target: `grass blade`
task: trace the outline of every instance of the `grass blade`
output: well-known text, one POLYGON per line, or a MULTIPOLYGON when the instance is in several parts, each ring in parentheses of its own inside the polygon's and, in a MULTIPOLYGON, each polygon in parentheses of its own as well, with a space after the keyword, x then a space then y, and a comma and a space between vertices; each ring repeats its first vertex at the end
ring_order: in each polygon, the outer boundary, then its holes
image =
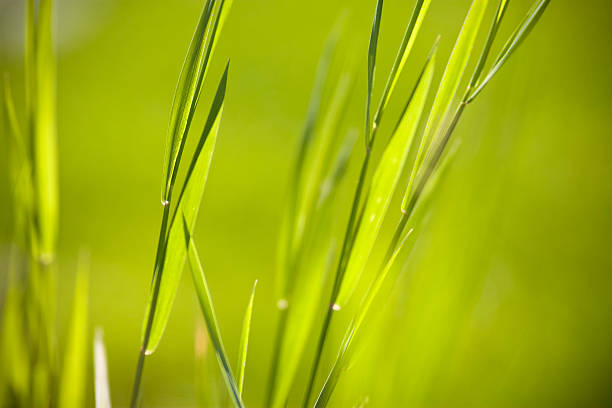
POLYGON ((371 137, 370 114, 371 99, 375 73, 376 57, 380 26, 383 4, 383 0, 378 0, 377 3, 370 38, 368 52, 368 81, 367 88, 366 111, 366 122, 365 139, 367 149, 371 148, 374 139, 371 137))
POLYGON ((432 141, 449 110, 467 66, 474 44, 487 4, 488 0, 474 0, 456 42, 444 73, 429 116, 418 150, 402 205, 402 210, 405 211, 411 194, 414 181, 432 141))
POLYGON ((500 0, 498 6, 497 10, 484 46, 474 72, 468 88, 467 95, 476 86, 485 66, 486 62, 500 25, 510 0, 500 0))
POLYGON ((33 77, 29 82, 33 84, 32 113, 32 139, 34 186, 40 258, 43 263, 50 263, 55 256, 58 222, 58 191, 57 168, 57 150, 55 84, 55 61, 53 48, 52 25, 52 0, 41 0, 39 4, 38 17, 34 27, 35 46, 33 61, 33 77))
POLYGON ((315 81, 312 92, 296 158, 289 185, 285 210, 284 210, 279 239, 277 272, 275 283, 278 301, 282 303, 286 302, 290 270, 292 269, 290 265, 295 245, 293 239, 295 228, 297 223, 296 216, 299 192, 303 175, 307 152, 313 139, 315 125, 318 118, 323 96, 324 86, 327 80, 333 56, 338 43, 340 32, 340 23, 338 23, 332 31, 327 40, 321 57, 318 64, 315 81))
POLYGON ((371 306, 394 264, 397 257, 402 250, 407 239, 413 231, 409 231, 400 242, 393 255, 384 267, 369 290, 358 310, 358 313, 351 323, 343 341, 338 355, 326 380, 314 406, 316 408, 323 408, 327 406, 337 383, 342 372, 346 368, 350 361, 350 357, 351 347, 358 332, 369 313, 371 306))
POLYGON ((194 228, 212 160, 223 109, 229 64, 228 63, 220 82, 206 123, 186 177, 186 181, 178 201, 177 209, 172 220, 167 240, 165 254, 161 268, 156 271, 155 282, 151 292, 144 323, 143 342, 147 354, 153 353, 159 343, 168 320, 186 257, 182 221, 183 214, 190 228, 194 228), (150 314, 153 314, 148 340, 146 337, 150 314))
POLYGON ((275 408, 284 406, 296 376, 300 360, 310 337, 310 331, 316 318, 316 313, 320 308, 325 280, 335 259, 336 245, 332 238, 333 212, 333 204, 338 188, 344 177, 348 162, 354 147, 358 132, 352 131, 348 135, 336 158, 334 167, 321 186, 321 191, 317 205, 317 215, 313 221, 317 225, 313 228, 314 234, 304 248, 304 254, 300 259, 301 267, 296 277, 295 287, 301 289, 292 294, 292 305, 288 312, 285 330, 286 335, 279 347, 278 368, 281 375, 272 391, 269 406, 275 408))
POLYGON ((101 328, 95 330, 94 347, 94 369, 95 379, 94 383, 95 399, 95 408, 111 408, 110 387, 109 387, 107 363, 106 351, 103 338, 103 332, 101 328))
POLYGON ((493 77, 496 74, 529 34, 544 12, 551 0, 541 0, 535 3, 521 23, 510 37, 497 58, 493 66, 477 89, 472 92, 467 100, 468 103, 472 101, 484 88, 493 77))
POLYGON ((194 242, 191 237, 188 220, 184 217, 183 224, 184 243, 188 253, 189 263, 196 292, 204 318, 210 338, 216 353, 221 369, 223 376, 235 406, 241 408, 244 406, 242 402, 235 378, 232 373, 228 358, 223 345, 221 334, 219 329, 213 304, 203 268, 194 242))
POLYGON ((239 395, 242 396, 244 380, 246 365, 248 344, 251 324, 255 291, 257 283, 257 279, 254 284, 248 305, 245 313, 239 346, 238 361, 237 365, 238 369, 237 378, 239 395))
POLYGON ((22 314, 24 295, 17 278, 17 261, 16 249, 12 248, 10 255, 6 282, 6 289, 2 311, 2 319, 0 323, 0 357, 3 363, 0 367, 0 397, 2 392, 9 389, 24 406, 30 391, 29 386, 31 378, 31 369, 30 369, 26 334, 22 314))
POLYGON ((417 0, 414 10, 399 49, 381 99, 380 104, 373 119, 372 132, 375 133, 379 126, 384 112, 399 78, 402 72, 408 57, 414 45, 415 41, 431 2, 431 0, 417 0))
POLYGON ((399 124, 383 154, 375 173, 370 191, 365 204, 364 214, 357 233, 347 266, 342 285, 335 302, 338 307, 344 306, 354 289, 365 267, 370 254, 376 242, 378 234, 399 180, 406 161, 424 109, 432 80, 435 62, 436 43, 423 69, 411 96, 406 105, 399 124))
POLYGON ((64 362, 60 384, 58 408, 69 408, 83 406, 87 381, 87 372, 88 324, 88 296, 89 286, 88 281, 89 269, 88 260, 82 255, 80 260, 76 277, 71 322, 65 351, 64 362))
POLYGON ((231 6, 232 1, 220 0, 219 10, 211 27, 210 20, 216 0, 208 0, 202 12, 181 71, 172 106, 164 159, 162 182, 162 203, 168 204, 185 142, 199 97, 204 79, 208 71, 210 58, 218 39, 218 33, 221 29, 231 6))

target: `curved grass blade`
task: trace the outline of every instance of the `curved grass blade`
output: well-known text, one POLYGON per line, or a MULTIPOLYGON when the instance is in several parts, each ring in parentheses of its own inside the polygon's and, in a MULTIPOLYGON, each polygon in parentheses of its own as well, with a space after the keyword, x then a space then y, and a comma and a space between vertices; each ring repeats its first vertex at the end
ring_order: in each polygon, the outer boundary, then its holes
POLYGON ((333 223, 333 201, 338 191, 338 186, 343 180, 349 159, 357 137, 357 131, 350 131, 336 158, 334 167, 322 185, 317 208, 316 227, 312 229, 317 233, 312 239, 313 248, 308 247, 306 255, 301 263, 303 267, 296 279, 295 285, 301 289, 292 296, 292 306, 288 311, 286 330, 286 336, 280 347, 278 362, 279 373, 282 373, 272 391, 270 406, 275 408, 284 406, 296 376, 299 363, 301 359, 320 305, 324 281, 332 266, 336 250, 335 244, 331 238, 331 227, 333 223))
POLYGON ((244 380, 246 365, 248 344, 252 317, 254 299, 257 280, 255 280, 249 302, 245 313, 239 346, 238 361, 237 367, 238 367, 237 379, 238 393, 242 396, 244 380))
POLYGON ((46 264, 51 263, 55 256, 55 252, 58 224, 58 188, 57 165, 57 150, 55 84, 55 63, 52 32, 52 0, 41 0, 38 9, 38 17, 34 25, 33 71, 29 73, 35 75, 29 81, 33 88, 31 119, 34 185, 35 201, 37 221, 39 260, 46 264))
POLYGON ((414 45, 415 41, 431 2, 431 0, 417 0, 415 7, 401 44, 389 76, 380 103, 373 120, 372 128, 372 132, 375 133, 379 126, 384 112, 386 108, 407 60, 414 45))
POLYGON ((110 390, 108 376, 106 351, 103 338, 103 332, 101 328, 97 328, 95 332, 94 343, 94 369, 95 379, 94 383, 95 399, 95 408, 111 408, 110 390))
POLYGON ((365 135, 366 147, 370 149, 374 140, 371 136, 370 113, 371 99, 375 73, 376 59, 377 48, 383 4, 383 0, 378 0, 377 3, 370 38, 368 52, 368 81, 367 88, 366 111, 366 124, 365 135))
POLYGON ((472 92, 467 100, 468 103, 474 100, 474 99, 484 88, 493 77, 496 74, 529 34, 544 12, 551 0, 542 0, 535 3, 521 23, 511 36, 503 48, 484 80, 479 85, 477 89, 472 92))
POLYGON ((329 36, 318 64, 315 80, 308 108, 306 119, 300 140, 295 165, 292 172, 287 201, 280 232, 278 252, 278 265, 275 283, 279 303, 284 304, 287 300, 289 275, 292 269, 290 265, 293 254, 293 250, 296 245, 294 241, 294 233, 297 225, 298 197, 301 185, 307 153, 313 139, 315 125, 318 118, 323 96, 324 86, 327 80, 333 56, 337 47, 342 27, 341 22, 336 24, 329 36))
POLYGON ((88 282, 89 268, 88 261, 81 256, 76 277, 71 321, 65 353, 64 362, 60 383, 58 408, 69 408, 83 406, 87 381, 87 372, 88 326, 88 297, 89 286, 88 282))
POLYGON ((394 264, 397 257, 403 248, 406 241, 412 231, 409 231, 400 242, 392 256, 374 282, 360 306, 358 313, 351 323, 342 344, 338 355, 335 361, 331 371, 327 378, 314 406, 316 408, 323 408, 327 406, 337 383, 342 372, 349 364, 353 341, 369 312, 371 306, 394 264))
POLYGON ((211 27, 210 20, 216 0, 208 0, 202 12, 181 71, 172 106, 164 159, 162 179, 162 203, 167 206, 180 162, 181 155, 201 91, 203 82, 208 72, 210 57, 214 50, 221 29, 233 0, 220 0, 219 9, 211 27))
POLYGON ((374 175, 372 185, 364 207, 364 213, 350 255, 343 281, 338 294, 335 304, 340 307, 344 306, 354 289, 365 267, 370 254, 376 242, 378 234, 399 180, 406 161, 424 109, 433 76, 437 46, 437 42, 426 62, 412 94, 407 103, 398 126, 385 150, 374 175))
POLYGON ((235 406, 240 408, 244 407, 236 381, 232 373, 228 358, 224 348, 220 331, 218 325, 210 292, 195 244, 192 239, 188 221, 183 213, 182 224, 184 244, 188 254, 189 263, 196 292, 204 318, 210 338, 216 353, 221 369, 223 376, 235 406))
POLYGON ((402 212, 406 209, 415 179, 431 143, 449 110, 467 66, 484 13, 488 0, 474 0, 456 42, 442 78, 419 146, 402 205, 402 212))
POLYGON ((171 223, 166 244, 165 256, 161 262, 161 266, 157 271, 147 307, 143 331, 143 345, 146 349, 146 354, 152 354, 158 345, 168 320, 185 261, 186 255, 181 215, 176 214, 184 214, 190 228, 194 228, 212 160, 223 109, 229 64, 229 61, 220 82, 206 123, 186 177, 186 181, 178 201, 177 208, 171 223), (149 314, 153 315, 151 323, 149 323, 149 314), (146 337, 148 328, 150 337, 146 337))

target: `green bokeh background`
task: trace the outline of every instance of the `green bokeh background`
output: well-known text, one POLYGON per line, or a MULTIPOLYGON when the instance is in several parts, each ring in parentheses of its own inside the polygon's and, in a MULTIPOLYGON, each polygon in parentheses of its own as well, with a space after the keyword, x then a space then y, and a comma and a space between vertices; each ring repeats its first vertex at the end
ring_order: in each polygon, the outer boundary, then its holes
MULTIPOLYGON (((609 406, 612 402, 612 261, 610 233, 612 226, 612 74, 612 7, 607 0, 554 0, 529 39, 465 115, 455 135, 462 143, 434 201, 379 322, 370 326, 380 333, 364 342, 359 362, 342 379, 334 403, 347 408, 368 397, 371 406, 609 406)), ((160 195, 161 169, 170 105, 178 76, 203 0, 56 0, 56 27, 58 51, 58 117, 61 200, 59 258, 59 328, 66 326, 76 260, 81 247, 91 251, 91 324, 105 328, 113 402, 117 407, 128 404, 161 214, 160 195)), ((355 49, 360 70, 347 123, 361 130, 365 103, 365 59, 375 0, 236 0, 218 47, 193 129, 200 129, 215 85, 228 58, 231 62, 225 113, 196 233, 228 350, 235 356, 243 311, 254 279, 259 279, 246 381, 246 401, 249 407, 262 406, 275 320, 273 294, 276 242, 288 173, 305 113, 319 55, 335 19, 346 9, 350 17, 344 44, 355 49)), ((156 353, 147 361, 144 379, 145 406, 193 406, 195 401, 194 324, 198 313, 189 275, 185 274, 164 339, 156 353)), ((439 63, 447 58, 469 6, 469 0, 434 1, 388 117, 395 118, 436 35, 442 34, 439 63)), ((23 101, 23 4, 17 0, 0 0, 0 68, 10 73, 18 105, 23 101)), ((414 3, 411 0, 386 0, 384 6, 375 94, 379 96, 414 3)), ((530 0, 512 0, 499 40, 507 36, 530 6, 530 0)), ((11 229, 10 202, 0 198, 0 242, 4 259, 11 229)), ((0 144, 0 197, 8 197, 5 137, 0 144)), ((348 182, 355 183, 357 160, 352 161, 348 182)), ((388 135, 393 121, 389 119, 380 134, 388 135)))

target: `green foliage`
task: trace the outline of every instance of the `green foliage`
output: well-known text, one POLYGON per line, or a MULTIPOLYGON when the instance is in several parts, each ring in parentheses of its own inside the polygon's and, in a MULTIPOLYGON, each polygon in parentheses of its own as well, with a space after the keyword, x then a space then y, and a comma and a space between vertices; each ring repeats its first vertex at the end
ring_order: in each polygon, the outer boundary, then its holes
POLYGON ((165 255, 161 260, 161 266, 156 272, 144 322, 142 342, 147 354, 153 353, 158 345, 168 320, 186 257, 182 222, 184 217, 190 229, 194 227, 202 198, 211 163, 223 109, 229 64, 228 64, 219 84, 208 118, 187 174, 185 183, 178 200, 177 209, 172 220, 164 250, 165 255), (150 324, 149 315, 153 316, 150 324))
POLYGON ((195 244, 193 243, 187 219, 183 219, 185 245, 188 250, 188 255, 189 263, 196 292, 204 318, 212 344, 216 353, 224 379, 229 390, 235 406, 241 408, 243 404, 240 391, 231 370, 228 357, 224 347, 215 312, 210 292, 195 244))
POLYGON ((75 283, 71 322, 64 357, 59 393, 58 407, 65 408, 84 406, 88 373, 88 364, 87 351, 89 343, 88 317, 89 299, 89 262, 82 254, 77 271, 75 283))
POLYGON ((207 0, 199 20, 179 78, 172 106, 162 178, 162 203, 168 206, 186 139, 201 91, 204 80, 208 71, 210 58, 218 40, 218 34, 222 29, 233 0, 218 0, 219 5, 213 23, 209 22, 217 0, 207 0))
POLYGON ((250 333, 254 299, 257 281, 255 281, 249 301, 245 313, 241 335, 239 344, 238 361, 237 365, 238 369, 237 378, 237 385, 240 396, 242 396, 246 367, 248 346, 249 337, 250 333))

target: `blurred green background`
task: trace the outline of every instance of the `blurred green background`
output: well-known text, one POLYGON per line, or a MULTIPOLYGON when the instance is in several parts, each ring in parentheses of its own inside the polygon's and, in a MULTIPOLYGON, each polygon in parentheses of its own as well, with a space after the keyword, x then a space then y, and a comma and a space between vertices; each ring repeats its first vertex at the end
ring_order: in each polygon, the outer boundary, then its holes
MULTIPOLYGON (((382 334, 368 337, 357 364, 342 378, 334 402, 348 408, 367 398, 372 406, 610 406, 612 402, 612 261, 610 233, 612 226, 612 74, 612 6, 608 0, 553 0, 533 34, 466 114, 455 133, 462 143, 418 234, 416 243, 374 330, 382 334)), ((91 323, 105 329, 113 404, 124 407, 129 400, 161 214, 159 199, 164 145, 173 91, 204 0, 58 0, 55 5, 58 60, 58 111, 61 207, 59 255, 59 327, 66 326, 77 256, 81 247, 91 251, 91 323)), ((365 101, 365 60, 375 0, 235 0, 218 48, 193 129, 199 131, 224 64, 231 57, 226 109, 196 233, 228 351, 235 356, 243 311, 254 279, 259 279, 246 380, 246 402, 249 407, 262 406, 276 317, 273 293, 277 233, 290 166, 305 113, 317 63, 326 36, 343 9, 349 12, 346 47, 354 46, 360 70, 348 123, 362 130, 365 101)), ((194 324, 198 313, 189 275, 185 274, 166 334, 157 352, 147 361, 144 379, 145 406, 194 406, 195 400, 194 324)), ((397 114, 436 35, 442 35, 437 78, 469 7, 469 0, 434 0, 388 117, 397 114)), ((0 0, 0 70, 9 71, 19 107, 23 100, 23 3, 18 0, 0 0)), ((375 95, 379 94, 413 7, 413 0, 386 0, 383 13, 375 95)), ((530 6, 531 0, 513 0, 500 36, 501 43, 530 6)), ((11 231, 10 202, 0 199, 0 242, 4 259, 11 231)), ((8 197, 5 137, 0 148, 0 197, 8 197)), ((356 183, 357 160, 353 161, 348 182, 356 183)), ((388 135, 394 118, 380 130, 388 135)))

